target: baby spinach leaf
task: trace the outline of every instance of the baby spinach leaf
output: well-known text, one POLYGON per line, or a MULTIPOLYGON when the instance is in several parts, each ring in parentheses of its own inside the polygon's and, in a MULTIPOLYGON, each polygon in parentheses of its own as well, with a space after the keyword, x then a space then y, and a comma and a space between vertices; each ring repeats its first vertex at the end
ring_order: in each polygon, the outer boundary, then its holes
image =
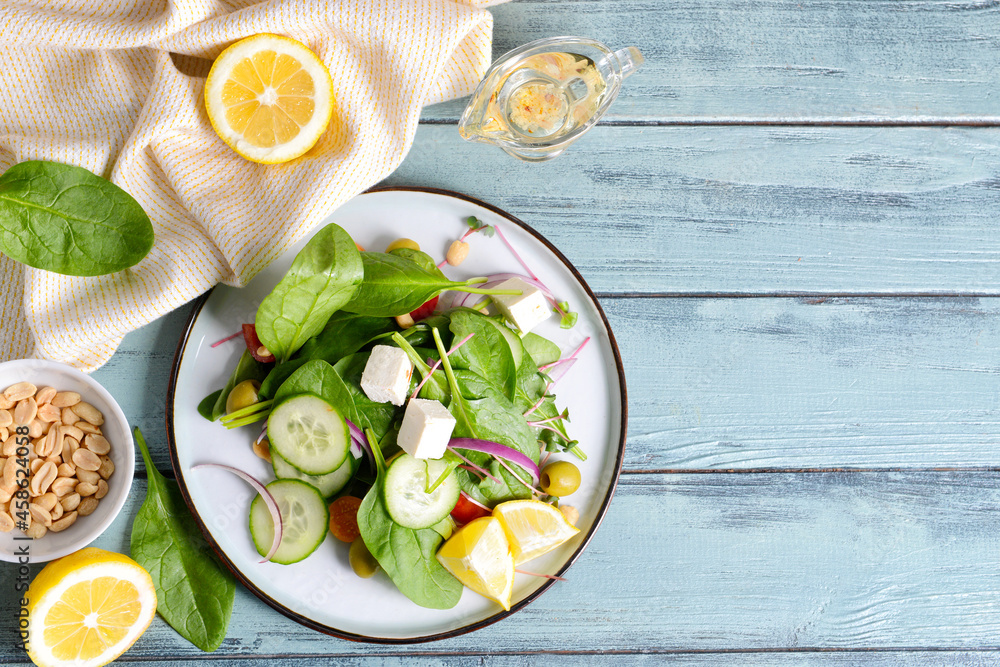
POLYGON ((557 361, 561 356, 561 351, 556 344, 537 334, 530 332, 522 338, 522 343, 536 366, 542 366, 557 361))
POLYGON ((379 335, 396 329, 394 321, 388 317, 372 317, 355 313, 340 311, 333 314, 320 332, 304 344, 295 357, 308 360, 322 359, 332 364, 347 356, 355 353, 379 335))
POLYGON ((389 253, 412 260, 427 271, 445 280, 449 280, 440 269, 429 254, 419 250, 415 250, 411 248, 399 248, 394 250, 389 253))
POLYGON ((514 294, 519 292, 480 288, 475 285, 485 282, 486 278, 476 278, 460 282, 449 281, 436 266, 428 268, 405 253, 394 253, 361 252, 361 256, 364 267, 364 279, 354 296, 343 308, 347 311, 373 316, 393 317, 412 312, 431 299, 446 290, 451 290, 482 294, 514 294))
POLYGON ((46 161, 27 161, 16 164, 0 176, 0 250, 12 258, 33 267, 67 275, 92 276, 116 272, 133 266, 149 253, 154 241, 154 232, 149 218, 137 201, 121 188, 81 167, 46 161))
POLYGON ((157 595, 157 611, 178 633, 204 651, 211 652, 218 648, 226 636, 235 597, 235 582, 231 574, 217 561, 185 504, 177 483, 167 479, 155 469, 142 433, 136 427, 135 439, 146 466, 148 483, 147 496, 133 522, 131 540, 131 557, 152 575, 157 595))
POLYGON ((367 547, 400 591, 411 600, 420 606, 437 609, 449 609, 457 604, 462 595, 463 585, 436 560, 436 553, 444 538, 433 528, 415 530, 402 527, 393 521, 386 508, 383 495, 384 476, 381 471, 378 478, 363 500, 358 512, 358 522, 361 535, 367 547))
POLYGON ((321 331, 331 316, 351 299, 364 275, 361 259, 355 243, 343 229, 331 223, 315 234, 295 258, 288 272, 262 301, 258 309, 255 324, 258 336, 280 363, 286 360, 310 338, 321 331))
POLYGON ((198 405, 197 410, 201 416, 208 420, 213 421, 213 414, 214 408, 223 390, 218 390, 206 396, 198 405))
POLYGON ((472 335, 467 342, 449 356, 453 367, 471 370, 487 379, 502 390, 507 397, 512 399, 514 395, 517 372, 511 350, 507 340, 487 316, 469 309, 459 309, 451 313, 450 329, 456 342, 472 335))
POLYGON ((392 317, 411 312, 446 289, 452 289, 465 283, 454 283, 439 273, 432 273, 413 260, 396 254, 362 252, 361 256, 364 267, 364 280, 351 300, 344 306, 344 310, 367 315, 392 317))

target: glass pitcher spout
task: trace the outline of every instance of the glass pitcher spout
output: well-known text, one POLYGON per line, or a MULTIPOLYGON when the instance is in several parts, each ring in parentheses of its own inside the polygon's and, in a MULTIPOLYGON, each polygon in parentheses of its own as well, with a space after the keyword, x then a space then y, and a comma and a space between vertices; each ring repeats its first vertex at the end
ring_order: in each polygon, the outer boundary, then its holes
POLYGON ((510 154, 523 160, 540 161, 553 158, 592 127, 604 114, 618 95, 622 81, 642 65, 644 58, 637 48, 629 47, 613 51, 601 42, 579 37, 556 37, 529 43, 502 56, 493 63, 474 93, 459 123, 459 133, 465 140, 495 144, 510 154))

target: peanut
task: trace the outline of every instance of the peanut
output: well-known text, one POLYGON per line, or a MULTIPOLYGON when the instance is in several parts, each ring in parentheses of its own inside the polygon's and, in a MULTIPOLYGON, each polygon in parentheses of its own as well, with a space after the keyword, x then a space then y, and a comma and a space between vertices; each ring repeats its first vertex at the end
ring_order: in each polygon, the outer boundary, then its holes
POLYGON ((270 452, 268 439, 262 439, 262 440, 254 442, 252 448, 255 454, 260 458, 270 463, 272 459, 270 452))
POLYGON ((62 409, 61 414, 61 421, 66 425, 72 425, 76 423, 80 420, 79 416, 68 407, 62 409))
POLYGON ((447 252, 446 257, 447 263, 453 266, 458 266, 466 259, 469 253, 470 247, 468 243, 458 240, 452 242, 447 252))
POLYGON ((81 482, 85 482, 91 484, 96 485, 101 478, 99 472, 78 468, 76 477, 81 482))
POLYGON ((56 389, 52 387, 44 387, 39 389, 35 396, 35 400, 39 406, 50 403, 57 393, 56 389))
POLYGON ((398 326, 402 329, 407 329, 415 325, 415 321, 409 313, 405 313, 395 317, 396 322, 398 326))
POLYGON ((15 524, 12 517, 5 511, 0 511, 0 532, 6 533, 11 531, 14 528, 15 524))
POLYGON ((6 388, 3 393, 6 398, 11 401, 17 402, 34 395, 38 389, 34 385, 29 382, 20 382, 6 388))
POLYGON ((55 505, 59 502, 54 493, 48 492, 38 498, 37 504, 50 512, 54 509, 55 505))
POLYGON ((71 409, 85 421, 95 426, 101 426, 104 422, 103 414, 92 405, 86 402, 81 401, 71 406, 71 409))
POLYGON ((97 434, 87 434, 83 443, 84 446, 92 452, 99 455, 107 455, 110 451, 110 443, 103 435, 97 434))
POLYGON ((81 502, 81 496, 74 492, 64 497, 60 502, 60 504, 65 511, 72 511, 77 509, 81 502))
POLYGON ((19 425, 29 425, 35 420, 37 413, 37 404, 33 397, 30 396, 18 402, 14 410, 13 417, 14 422, 19 425))
POLYGON ((60 409, 55 407, 48 403, 38 406, 37 416, 40 421, 51 423, 60 420, 62 414, 60 409))
POLYGON ((89 497, 82 499, 76 511, 81 516, 89 516, 97 507, 99 501, 93 497, 89 497))
POLYGON ((85 497, 92 496, 97 493, 98 488, 96 485, 86 482, 81 482, 76 485, 75 492, 79 494, 81 497, 85 497))
POLYGON ((0 426, 6 427, 11 425, 13 422, 13 417, 10 411, 6 410, 0 409, 0 426))
POLYGON ((34 539, 39 539, 45 535, 49 531, 44 525, 33 521, 25 532, 26 535, 34 539))
POLYGON ((41 523, 47 527, 52 525, 52 517, 50 512, 36 503, 30 503, 28 509, 33 521, 41 523))
POLYGON ((98 455, 87 449, 82 448, 73 453, 72 462, 76 465, 78 469, 97 471, 101 466, 101 460, 98 455))
POLYGON ((99 500, 104 498, 106 496, 110 489, 109 485, 107 481, 103 479, 100 479, 97 485, 97 490, 94 495, 94 498, 99 500))
POLYGON ((53 532, 59 532, 68 528, 75 523, 78 515, 77 511, 67 512, 61 519, 52 523, 50 530, 53 532))
POLYGON ((63 408, 68 408, 80 402, 81 398, 80 394, 76 392, 57 392, 50 402, 56 407, 63 408))
POLYGON ((115 466, 112 460, 106 456, 102 456, 101 459, 101 465, 98 471, 101 477, 106 480, 111 477, 115 470, 115 466))

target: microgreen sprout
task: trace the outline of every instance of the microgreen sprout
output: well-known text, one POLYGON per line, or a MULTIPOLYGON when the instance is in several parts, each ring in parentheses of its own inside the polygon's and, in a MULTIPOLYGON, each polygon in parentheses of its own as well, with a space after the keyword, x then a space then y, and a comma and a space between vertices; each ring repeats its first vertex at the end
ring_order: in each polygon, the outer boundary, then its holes
POLYGON ((477 465, 459 453, 452 447, 448 445, 447 451, 458 457, 474 470, 497 484, 502 484, 502 482, 486 470, 483 468, 477 465))
POLYGON ((224 343, 234 339, 243 335, 242 330, 238 332, 228 336, 215 342, 210 345, 211 348, 214 348, 224 343))
POLYGON ((560 576, 545 574, 537 573, 515 568, 515 572, 521 574, 549 579, 550 579, 564 582, 568 580, 560 576))
MULTIPOLYGON (((475 216, 469 216, 465 221, 469 228, 458 240, 463 242, 471 235, 478 232, 482 232, 486 236, 491 238, 494 234, 495 228, 484 223, 475 216)), ((446 258, 440 262, 436 267, 442 268, 448 263, 446 258)))
MULTIPOLYGON (((431 365, 421 381, 413 391, 410 396, 417 396, 422 387, 433 373, 441 364, 440 360, 435 360, 433 364, 431 365)), ((447 356, 453 353, 473 337, 474 333, 470 333, 451 348, 446 355, 447 356)))

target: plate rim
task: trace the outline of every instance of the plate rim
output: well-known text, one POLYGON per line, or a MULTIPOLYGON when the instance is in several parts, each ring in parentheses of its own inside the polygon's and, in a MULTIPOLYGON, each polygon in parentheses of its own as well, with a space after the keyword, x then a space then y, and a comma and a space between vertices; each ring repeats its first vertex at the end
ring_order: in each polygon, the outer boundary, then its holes
MULTIPOLYGON (((523 609, 557 582, 551 578, 507 611, 501 611, 479 621, 449 631, 405 638, 379 637, 344 631, 316 621, 286 607, 258 587, 232 561, 215 541, 189 495, 180 466, 174 429, 174 402, 181 361, 195 323, 215 289, 213 287, 196 299, 174 353, 167 390, 165 415, 167 444, 172 469, 183 499, 208 544, 219 560, 245 588, 266 604, 288 618, 321 633, 354 642, 388 645, 411 645, 454 638, 489 626, 523 609)), ((619 387, 621 424, 613 477, 593 524, 578 546, 555 575, 562 576, 584 552, 606 516, 620 479, 626 444, 628 413, 626 378, 619 348, 605 312, 595 294, 581 274, 562 252, 531 226, 504 210, 475 198, 452 190, 417 186, 376 186, 355 196, 388 192, 412 192, 444 196, 471 203, 489 210, 521 228, 552 252, 583 289, 600 316, 612 351, 619 387)))

